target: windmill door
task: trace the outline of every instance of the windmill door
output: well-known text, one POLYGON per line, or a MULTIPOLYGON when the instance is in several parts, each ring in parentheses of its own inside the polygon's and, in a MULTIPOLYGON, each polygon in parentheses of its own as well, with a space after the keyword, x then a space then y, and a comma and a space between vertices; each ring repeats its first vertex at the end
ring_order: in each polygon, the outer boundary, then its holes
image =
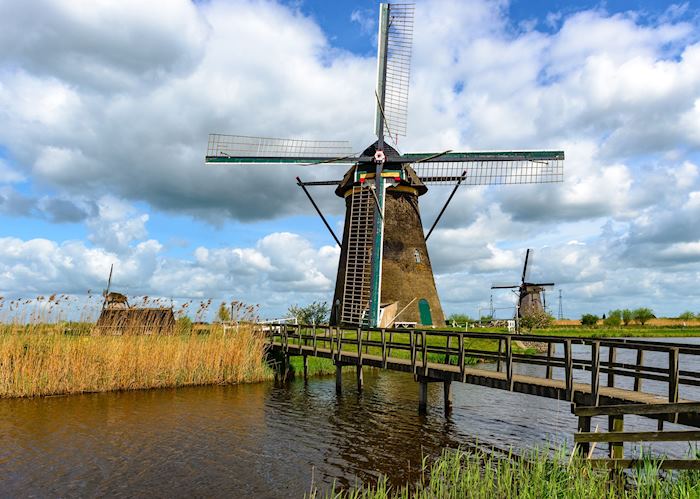
POLYGON ((429 326, 433 324, 430 309, 430 305, 426 299, 420 299, 418 304, 421 324, 425 326, 429 326))

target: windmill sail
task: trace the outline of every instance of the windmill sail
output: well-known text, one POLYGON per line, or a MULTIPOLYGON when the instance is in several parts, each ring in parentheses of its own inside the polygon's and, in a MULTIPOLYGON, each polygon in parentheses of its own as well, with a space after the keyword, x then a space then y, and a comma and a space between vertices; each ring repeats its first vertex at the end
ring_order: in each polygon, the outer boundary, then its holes
POLYGON ((329 141, 273 138, 215 134, 209 134, 205 163, 245 164, 284 163, 332 163, 354 164, 355 160, 350 143, 346 141, 329 141))
POLYGON ((563 173, 564 151, 508 151, 506 152, 481 152, 436 154, 432 153, 404 154, 402 158, 415 161, 411 166, 423 182, 427 184, 458 185, 492 185, 541 183, 554 183, 563 181, 563 173), (464 171, 468 172, 466 178, 461 177, 464 171))
POLYGON ((411 4, 381 4, 380 9, 378 44, 377 97, 375 116, 375 134, 381 139, 386 136, 396 145, 399 136, 406 136, 408 96, 415 6, 411 4))

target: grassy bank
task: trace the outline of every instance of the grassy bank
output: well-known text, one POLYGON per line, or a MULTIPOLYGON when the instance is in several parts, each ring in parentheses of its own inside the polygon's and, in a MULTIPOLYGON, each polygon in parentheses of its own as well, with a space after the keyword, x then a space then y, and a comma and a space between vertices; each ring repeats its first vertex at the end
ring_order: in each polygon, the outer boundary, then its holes
POLYGON ((224 384, 261 381, 272 377, 272 372, 265 363, 265 345, 262 337, 253 333, 250 328, 242 327, 238 333, 225 335, 216 330, 204 335, 144 336, 92 336, 61 334, 52 334, 50 330, 39 333, 0 333, 0 397, 25 397, 62 394, 212 384, 224 384))
POLYGON ((310 497, 383 499, 396 498, 471 498, 478 499, 485 498, 538 499, 542 498, 629 499, 646 499, 668 497, 687 499, 700 497, 700 471, 681 471, 671 475, 659 472, 659 461, 643 460, 641 465, 626 477, 622 475, 612 475, 606 471, 593 469, 586 461, 577 458, 570 462, 567 453, 559 452, 552 460, 546 452, 530 451, 523 459, 494 458, 487 454, 450 450, 446 450, 431 466, 424 466, 422 477, 418 483, 396 488, 388 487, 386 479, 380 478, 376 485, 358 488, 340 492, 332 491, 324 496, 316 490, 311 491, 310 497))
POLYGON ((683 337, 700 337, 700 327, 664 326, 633 326, 613 327, 597 326, 595 327, 580 327, 566 328, 554 327, 545 329, 535 330, 531 334, 552 336, 597 338, 618 337, 662 338, 683 337))

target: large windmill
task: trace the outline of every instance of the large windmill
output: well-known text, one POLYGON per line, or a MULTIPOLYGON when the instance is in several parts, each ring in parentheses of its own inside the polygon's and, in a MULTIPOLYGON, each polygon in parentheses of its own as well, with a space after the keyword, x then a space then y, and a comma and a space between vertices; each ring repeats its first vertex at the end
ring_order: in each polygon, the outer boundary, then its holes
POLYGON ((545 288, 554 286, 554 283, 537 283, 529 281, 529 273, 533 250, 527 248, 520 284, 510 285, 493 285, 490 289, 517 289, 518 299, 517 317, 520 318, 534 314, 546 312, 546 302, 544 302, 545 288))
POLYGON ((437 293, 426 242, 459 186, 562 182, 564 151, 439 152, 400 154, 396 148, 398 137, 406 135, 408 94, 414 10, 413 4, 380 4, 377 83, 375 96, 375 132, 377 140, 359 154, 353 154, 349 142, 281 139, 213 134, 209 136, 205 163, 258 167, 262 164, 329 164, 350 166, 341 181, 307 182, 297 181, 311 201, 341 249, 331 317, 331 324, 383 326, 398 321, 423 325, 444 324, 444 317, 437 293), (306 188, 312 185, 336 185, 335 194, 345 199, 346 211, 342 242, 337 238, 306 188), (425 236, 417 199, 428 191, 427 185, 450 185, 454 187, 436 220, 425 236))

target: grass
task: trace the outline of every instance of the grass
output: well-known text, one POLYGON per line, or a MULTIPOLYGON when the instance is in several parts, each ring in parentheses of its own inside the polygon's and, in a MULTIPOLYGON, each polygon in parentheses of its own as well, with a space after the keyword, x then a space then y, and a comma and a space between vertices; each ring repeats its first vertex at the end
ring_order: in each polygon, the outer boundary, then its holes
POLYGON ((550 336, 596 338, 619 337, 696 337, 700 336, 700 327, 664 326, 635 326, 613 327, 598 326, 591 328, 584 327, 566 328, 562 328, 556 327, 545 329, 534 330, 532 334, 539 335, 550 336))
MULTIPOLYGON (((466 350, 490 352, 498 352, 499 343, 498 339, 480 338, 464 338, 464 346, 466 350)), ((447 336, 428 335, 426 338, 428 347, 447 347, 447 336)), ((406 332, 395 332, 392 342, 406 345, 410 344, 408 329, 406 332)), ((400 358, 410 358, 410 351, 394 348, 391 351, 391 357, 400 358)), ((445 363, 445 354, 428 352, 428 361, 445 363)), ((381 347, 371 346, 364 346, 363 351, 368 354, 381 355, 381 347)), ((473 365, 485 360, 477 356, 465 356, 465 364, 473 365)), ((532 348, 522 348, 514 343, 513 348, 514 352, 532 354, 537 352, 532 348)), ((358 335, 352 331, 344 331, 343 339, 349 341, 355 341, 358 335)), ((375 342, 381 342, 381 332, 370 332, 369 340, 375 342)), ((342 344, 343 351, 356 351, 356 345, 350 344, 342 344)), ((302 334, 311 336, 312 332, 311 328, 302 327, 302 334)), ((459 356, 455 353, 451 355, 450 362, 456 365, 459 356)), ((451 348, 456 350, 458 346, 457 339, 452 337, 451 348)), ((328 348, 328 343, 319 340, 317 342, 319 347, 328 348)), ((298 339, 290 339, 290 344, 298 344, 298 339)), ((367 342, 367 334, 363 332, 362 340, 367 342)), ((313 340, 307 339, 305 345, 311 345, 313 340)), ((419 357, 421 354, 421 347, 417 346, 417 350, 419 357)), ((389 334, 386 332, 386 341, 389 342, 389 334)), ((300 360, 297 366, 301 366, 300 360)), ((309 368, 311 373, 311 362, 309 368)))
POLYGON ((386 477, 381 477, 376 484, 340 491, 333 490, 323 495, 313 486, 309 496, 313 498, 324 497, 338 499, 441 498, 485 498, 538 499, 542 498, 633 499, 670 497, 687 499, 700 497, 700 471, 680 471, 670 475, 661 473, 657 461, 647 458, 641 459, 641 465, 626 475, 615 473, 611 476, 608 471, 593 469, 587 461, 577 457, 570 461, 566 450, 559 450, 552 459, 546 451, 534 449, 519 457, 509 456, 501 458, 479 451, 445 450, 429 467, 424 459, 423 473, 418 483, 395 488, 389 487, 386 477))
POLYGON ((225 384, 260 381, 272 378, 272 372, 265 362, 265 340, 249 327, 241 327, 238 333, 223 334, 220 330, 214 330, 209 334, 158 336, 131 335, 119 336, 94 336, 66 334, 63 326, 54 324, 54 328, 33 326, 28 333, 16 327, 11 331, 0 332, 0 397, 27 397, 63 394, 213 384, 225 384))

